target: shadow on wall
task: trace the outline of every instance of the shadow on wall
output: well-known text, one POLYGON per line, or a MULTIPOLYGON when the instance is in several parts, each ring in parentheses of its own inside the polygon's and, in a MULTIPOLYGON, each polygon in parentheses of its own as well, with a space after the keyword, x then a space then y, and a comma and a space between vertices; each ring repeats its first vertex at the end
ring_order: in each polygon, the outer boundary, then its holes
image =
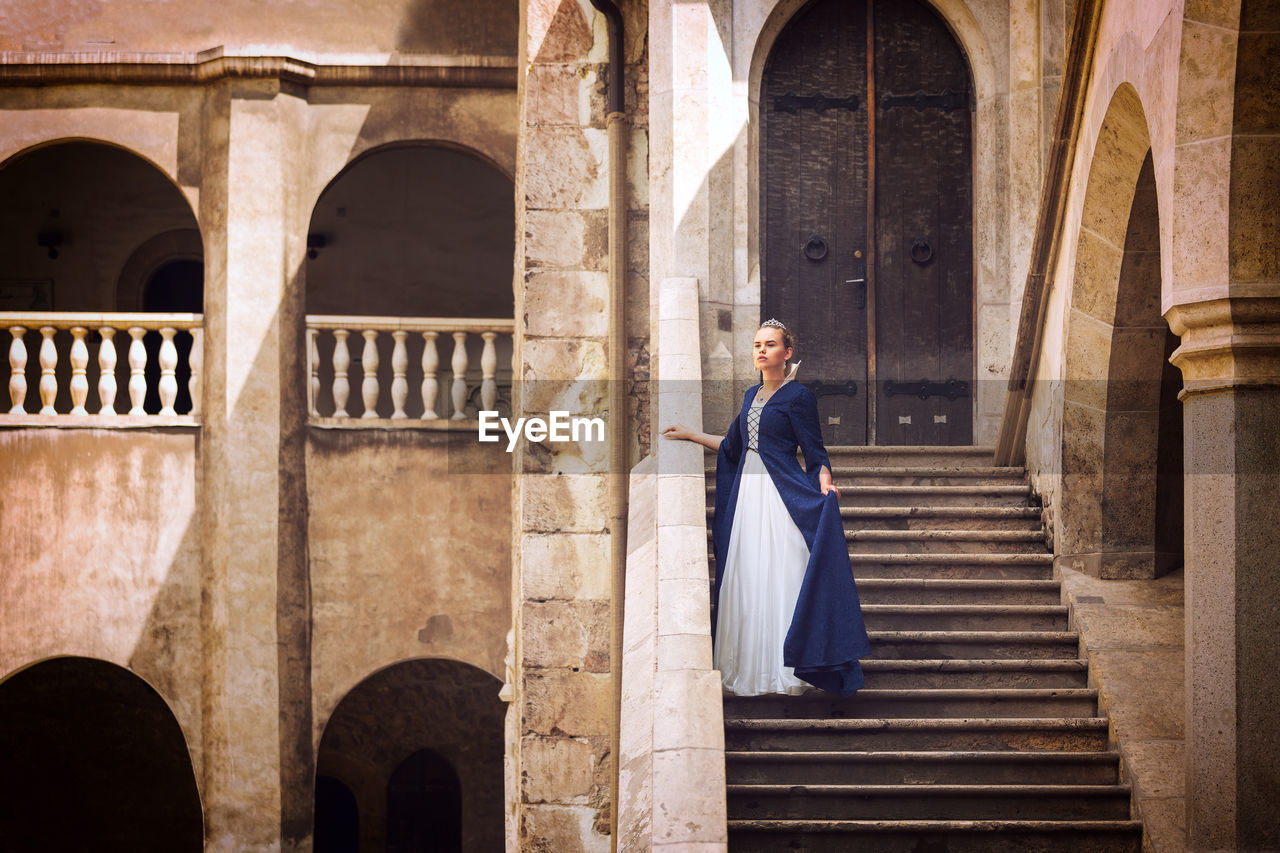
POLYGON ((423 839, 434 839, 437 850, 500 851, 504 848, 503 770, 505 705, 498 697, 500 680, 468 664, 445 659, 419 659, 399 663, 375 673, 351 690, 341 701, 325 727, 317 759, 315 851, 355 850, 341 842, 358 836, 360 849, 421 850, 423 839))
POLYGON ((203 832, 200 799, 182 731, 162 698, 143 680, 119 666, 90 658, 60 657, 34 664, 0 681, 0 754, 4 755, 5 771, 0 777, 0 824, 3 828, 5 850, 79 850, 178 853, 203 849, 203 832))

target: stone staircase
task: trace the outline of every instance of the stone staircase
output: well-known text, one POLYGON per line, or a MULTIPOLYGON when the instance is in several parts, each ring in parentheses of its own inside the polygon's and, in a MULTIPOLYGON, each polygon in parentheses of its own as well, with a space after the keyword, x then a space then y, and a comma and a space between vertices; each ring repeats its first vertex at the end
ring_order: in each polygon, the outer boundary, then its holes
MULTIPOLYGON (((1108 749, 1108 728, 1067 616, 1023 469, 990 467, 991 448, 829 447, 850 549, 873 652, 863 663, 867 686, 848 701, 815 692, 798 697, 726 697, 724 702, 729 845, 730 851, 859 851, 933 853, 1141 850, 1142 824, 1131 819, 1130 788, 1119 783, 1119 754, 1108 749)), ((708 495, 713 500, 714 476, 708 477, 708 495)))

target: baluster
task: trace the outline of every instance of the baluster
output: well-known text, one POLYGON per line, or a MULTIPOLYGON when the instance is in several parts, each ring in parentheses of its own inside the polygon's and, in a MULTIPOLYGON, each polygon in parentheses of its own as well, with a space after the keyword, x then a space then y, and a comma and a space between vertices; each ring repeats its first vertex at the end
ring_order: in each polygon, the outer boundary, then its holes
POLYGON ((135 326, 128 329, 131 340, 128 352, 128 362, 130 369, 130 378, 127 385, 131 404, 129 415, 139 416, 147 414, 143 406, 147 389, 145 376, 146 354, 143 339, 146 330, 141 327, 135 326))
POLYGON ((319 373, 318 330, 314 328, 307 328, 307 358, 309 379, 308 384, 308 409, 309 417, 315 418, 319 415, 316 406, 320 385, 319 373))
POLYGON ((424 406, 423 419, 435 419, 439 417, 435 409, 438 390, 438 382, 436 376, 439 363, 437 344, 438 332, 432 331, 426 331, 422 333, 424 340, 424 348, 422 360, 423 378, 421 389, 424 406))
POLYGON ((376 374, 379 363, 379 358, 377 348, 377 332, 372 330, 363 330, 362 335, 365 341, 362 354, 363 379, 361 389, 364 406, 363 419, 373 419, 379 417, 376 410, 379 396, 379 382, 376 374))
POLYGON ((350 388, 348 376, 348 372, 350 365, 350 356, 348 344, 349 331, 339 329, 334 331, 335 345, 333 360, 334 373, 333 388, 333 394, 335 405, 334 417, 350 417, 346 409, 350 388))
POLYGON ((453 413, 451 419, 458 420, 465 419, 465 409, 467 394, 465 375, 469 365, 466 344, 467 333, 463 331, 451 333, 455 343, 451 361, 451 365, 453 373, 452 392, 453 413))
POLYGON ((39 355, 39 362, 41 366, 41 378, 39 382, 39 389, 42 405, 39 413, 43 415, 51 415, 56 414, 55 403, 57 392, 57 380, 56 376, 57 354, 54 339, 55 327, 45 326, 40 329, 42 340, 39 355))
POLYGON ((72 367, 72 375, 70 383, 70 392, 73 406, 70 415, 87 415, 85 404, 89 388, 87 377, 88 351, 84 336, 88 333, 86 328, 77 326, 70 329, 73 339, 70 354, 70 360, 72 367))
POLYGON ((392 359, 393 378, 391 393, 394 409, 391 419, 403 419, 407 417, 404 408, 408 392, 408 386, 406 374, 408 360, 406 343, 407 331, 393 331, 392 336, 394 341, 392 359))
POLYGON ((495 409, 497 397, 496 373, 497 359, 495 340, 497 336, 496 332, 488 331, 480 334, 484 342, 481 359, 482 378, 481 391, 481 404, 483 409, 491 411, 495 409))
POLYGON ((189 359, 190 375, 188 383, 188 389, 191 400, 191 407, 189 415, 194 418, 200 413, 201 375, 203 364, 203 332, 202 327, 196 327, 190 330, 192 341, 189 359))
POLYGON ((99 350, 98 359, 99 370, 98 389, 100 404, 99 415, 115 416, 114 401, 118 390, 115 372, 117 363, 117 354, 113 339, 115 330, 109 327, 104 327, 99 330, 102 340, 99 350))
POLYGON ((11 372, 9 383, 9 392, 11 400, 10 414, 25 414, 24 404, 28 388, 25 373, 28 356, 23 337, 28 329, 21 326, 12 326, 9 330, 11 337, 11 345, 9 351, 9 361, 11 372))
POLYGON ((174 342, 175 329, 166 327, 160 330, 162 341, 159 352, 159 362, 161 370, 161 376, 159 382, 159 395, 161 403, 160 416, 176 416, 175 404, 178 388, 176 379, 177 351, 174 342))

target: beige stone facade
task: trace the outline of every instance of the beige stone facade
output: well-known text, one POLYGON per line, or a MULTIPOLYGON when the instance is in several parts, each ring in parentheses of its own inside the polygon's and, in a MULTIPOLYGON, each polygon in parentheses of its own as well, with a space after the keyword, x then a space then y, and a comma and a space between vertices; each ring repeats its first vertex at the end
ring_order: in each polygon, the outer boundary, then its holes
MULTIPOLYGON (((176 722, 177 736, 104 728, 126 750, 154 751, 194 797, 172 807, 210 850, 312 850, 319 834, 362 850, 407 849, 418 827, 398 803, 459 796, 461 850, 725 850, 724 731, 710 651, 702 455, 655 440, 655 426, 680 421, 722 431, 752 375, 745 357, 762 307, 759 162, 761 82, 771 49, 802 0, 620 1, 622 109, 609 105, 611 23, 589 0, 240 3, 56 2, 0 10, 0 326, 11 363, 10 402, 0 416, 0 711, 91 701, 86 686, 40 675, 57 658, 87 659, 103 714, 139 680, 176 722), (478 412, 490 403, 506 417, 566 410, 622 426, 626 448, 610 457, 606 441, 478 443, 478 412)), ((933 1, 967 59, 973 80, 973 443, 1009 447, 1040 495, 1059 570, 1089 596, 1117 578, 1125 605, 1080 610, 1115 639, 1185 568, 1185 643, 1103 646, 1113 662, 1140 653, 1185 672, 1171 698, 1185 702, 1185 729, 1133 728, 1134 755, 1159 753, 1186 786, 1135 793, 1153 850, 1280 849, 1270 798, 1280 766, 1271 556, 1278 550, 1280 117, 1275 3, 933 1), (1055 121, 1060 100, 1078 105, 1075 123, 1055 121)), ((84 755, 59 757, 107 789, 132 785, 84 755)), ((24 761, 58 740, 56 720, 30 729, 24 761)))

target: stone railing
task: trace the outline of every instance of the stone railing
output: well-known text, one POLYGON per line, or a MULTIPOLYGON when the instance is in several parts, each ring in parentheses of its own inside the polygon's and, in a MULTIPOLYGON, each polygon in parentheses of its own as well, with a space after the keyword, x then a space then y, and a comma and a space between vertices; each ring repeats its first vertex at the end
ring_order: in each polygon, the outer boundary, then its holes
MULTIPOLYGON (((622 673, 618 849, 626 852, 665 849, 725 851, 727 842, 723 712, 720 675, 712 666, 703 448, 695 443, 657 439, 654 452, 631 471, 622 673)), ((656 334, 657 408, 655 424, 682 423, 697 431, 703 429, 698 288, 696 279, 681 278, 662 281, 656 334)))
POLYGON ((9 333, 9 408, 0 417, 0 424, 67 426, 125 426, 198 423, 202 348, 202 314, 150 313, 0 312, 0 327, 9 333))
POLYGON ((513 319, 379 317, 332 315, 307 315, 308 410, 312 422, 331 425, 361 425, 353 421, 398 422, 405 426, 417 421, 474 420, 476 410, 509 410, 513 319), (447 350, 442 353, 441 338, 447 350))

